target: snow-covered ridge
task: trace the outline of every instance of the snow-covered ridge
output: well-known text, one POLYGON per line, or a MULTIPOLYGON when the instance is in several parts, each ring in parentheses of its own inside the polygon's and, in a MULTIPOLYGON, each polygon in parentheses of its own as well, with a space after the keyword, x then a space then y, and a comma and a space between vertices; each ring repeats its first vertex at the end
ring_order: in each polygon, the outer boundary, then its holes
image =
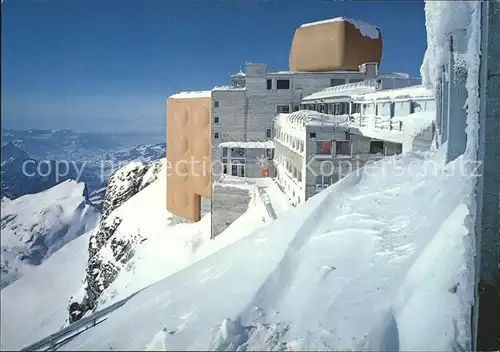
POLYGON ((2 233, 1 240, 2 254, 2 287, 21 276, 25 267, 31 265, 39 265, 67 243, 96 226, 99 218, 99 212, 87 203, 85 195, 85 184, 69 180, 37 194, 23 196, 13 200, 2 202, 2 217, 1 221, 2 233))
POLYGON ((343 17, 339 17, 335 18, 329 19, 304 24, 299 27, 306 27, 324 24, 336 22, 342 22, 340 21, 348 22, 355 26, 360 32, 364 36, 369 37, 373 39, 378 39, 380 36, 380 31, 378 27, 372 24, 367 23, 359 20, 351 19, 343 17))
POLYGON ((233 244, 140 292, 118 310, 110 314, 105 322, 63 346, 63 350, 83 349, 96 350, 103 348, 103 341, 113 349, 216 350, 422 350, 429 349, 429 340, 435 350, 451 350, 453 345, 468 351, 467 321, 462 318, 471 309, 463 294, 467 289, 462 263, 464 237, 467 233, 462 224, 467 214, 463 202, 471 190, 471 174, 459 174, 460 159, 445 167, 440 150, 436 155, 410 154, 387 158, 374 165, 372 169, 352 174, 263 228, 233 244), (418 324, 431 318, 434 324, 418 324))

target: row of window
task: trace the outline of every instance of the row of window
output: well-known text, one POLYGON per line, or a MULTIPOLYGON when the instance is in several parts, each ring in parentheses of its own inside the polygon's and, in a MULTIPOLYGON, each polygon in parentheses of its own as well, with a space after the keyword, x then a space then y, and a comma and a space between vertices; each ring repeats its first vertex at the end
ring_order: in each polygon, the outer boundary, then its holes
MULTIPOLYGON (((289 90, 291 87, 290 80, 288 79, 277 79, 276 82, 276 89, 281 90, 289 90)), ((273 86, 273 79, 267 79, 266 84, 267 91, 268 90, 272 90, 273 86)))
MULTIPOLYGON (((231 168, 231 175, 234 176, 245 177, 245 166, 243 165, 232 165, 231 168)), ((228 166, 227 164, 223 164, 223 172, 224 174, 228 174, 228 166)))
POLYGON ((332 183, 332 176, 330 175, 319 175, 317 176, 316 177, 316 188, 318 189, 325 188, 329 187, 332 183))
POLYGON ((287 158, 280 155, 277 160, 279 165, 283 166, 287 172, 289 176, 296 180, 300 182, 302 181, 302 171, 298 170, 291 161, 287 158))
MULTIPOLYGON (((247 155, 247 149, 245 148, 229 148, 226 147, 222 148, 222 156, 223 160, 227 160, 229 154, 232 162, 236 161, 236 159, 240 159, 242 160, 246 159, 247 155)), ((265 149, 265 157, 268 159, 272 159, 274 155, 274 149, 265 149)))
POLYGON ((275 133, 276 138, 285 144, 287 144, 290 148, 302 153, 303 152, 304 152, 305 145, 304 147, 304 141, 298 138, 292 136, 281 130, 282 129, 277 129, 275 133))
POLYGON ((311 104, 303 104, 302 107, 305 110, 311 110, 316 111, 322 113, 334 115, 345 115, 350 114, 359 113, 361 104, 352 103, 350 107, 348 102, 341 102, 339 103, 333 103, 311 104))
MULTIPOLYGON (((348 83, 346 79, 334 78, 332 78, 330 82, 330 86, 336 86, 343 85, 348 83)), ((355 79, 356 78, 351 78, 349 81, 349 83, 355 83, 360 82, 364 80, 363 78, 355 79)))
MULTIPOLYGON (((335 143, 335 155, 342 156, 352 156, 352 148, 351 141, 347 140, 340 140, 332 141, 326 140, 328 141, 316 141, 316 155, 331 155, 333 143, 335 143)), ((369 154, 380 154, 385 155, 385 145, 383 141, 370 141, 369 154)))
MULTIPOLYGON (((289 79, 276 79, 276 89, 281 90, 288 90, 291 88, 291 84, 289 79)), ((347 84, 349 80, 342 78, 332 78, 330 81, 330 86, 337 86, 347 84)), ((267 79, 266 83, 266 87, 268 91, 273 89, 273 79, 267 79)), ((350 78, 349 83, 355 83, 360 82, 364 80, 363 78, 350 78)))
POLYGON ((425 111, 435 111, 435 102, 430 100, 428 101, 412 101, 394 102, 372 103, 363 104, 342 102, 340 103, 329 103, 307 104, 302 105, 303 109, 308 110, 312 110, 333 115, 337 115, 361 113, 365 116, 386 116, 390 117, 399 116, 405 116, 416 112, 425 111), (351 104, 350 111, 349 110, 349 104, 351 104))
MULTIPOLYGON (((266 137, 267 139, 271 139, 272 137, 272 128, 266 128, 266 137)), ((213 132, 213 138, 216 139, 220 139, 221 137, 221 133, 217 131, 213 132)))

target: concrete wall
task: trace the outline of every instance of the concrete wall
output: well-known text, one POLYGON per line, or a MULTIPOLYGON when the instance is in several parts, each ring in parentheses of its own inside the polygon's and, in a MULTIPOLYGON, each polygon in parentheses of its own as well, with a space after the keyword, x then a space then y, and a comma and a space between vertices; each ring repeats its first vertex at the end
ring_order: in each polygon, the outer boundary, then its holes
POLYGON ((214 145, 227 141, 262 141, 268 139, 266 133, 268 128, 273 128, 273 120, 277 113, 277 105, 289 105, 291 112, 300 105, 302 98, 330 86, 332 78, 341 79, 347 84, 352 80, 368 79, 373 78, 373 72, 369 71, 365 74, 358 72, 319 72, 315 73, 307 72, 268 72, 266 64, 259 64, 247 63, 246 68, 245 84, 246 90, 233 90, 223 91, 213 90, 212 99, 219 102, 219 108, 213 107, 212 117, 219 116, 220 124, 214 124, 213 132, 219 132, 221 137, 217 140, 213 140, 214 145), (290 89, 277 89, 277 79, 285 79, 290 81, 290 89), (273 80, 271 90, 267 89, 267 79, 273 80))
POLYGON ((216 90, 212 90, 212 145, 215 146, 222 142, 233 141, 245 141, 245 125, 246 103, 246 97, 245 90, 230 90, 226 91, 216 90), (214 133, 219 133, 219 139, 214 139, 214 133), (215 117, 219 117, 219 123, 215 123, 215 117), (219 102, 219 106, 215 108, 215 101, 219 102))

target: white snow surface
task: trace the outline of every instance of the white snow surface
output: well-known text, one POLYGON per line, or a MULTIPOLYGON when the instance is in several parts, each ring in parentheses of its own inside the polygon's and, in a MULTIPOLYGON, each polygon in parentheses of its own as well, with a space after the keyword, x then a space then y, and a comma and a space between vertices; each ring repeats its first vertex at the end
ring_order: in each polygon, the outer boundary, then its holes
POLYGON ((81 285, 82 275, 86 268, 88 257, 88 242, 92 231, 89 231, 68 243, 39 266, 27 267, 24 274, 20 279, 3 289, 0 294, 1 304, 0 314, 1 318, 1 350, 19 350, 27 345, 53 333, 62 327, 68 315, 67 303, 72 293, 81 285))
MULTIPOLYGON (((114 238, 126 238, 132 234, 140 234, 141 238, 146 238, 143 242, 136 244, 134 257, 123 267, 115 281, 102 294, 99 303, 100 308, 110 305, 180 270, 249 234, 252 230, 264 225, 271 220, 268 215, 264 205, 258 198, 254 198, 250 203, 248 210, 229 227, 214 239, 210 240, 211 222, 211 213, 206 214, 199 223, 173 223, 173 216, 165 209, 167 191, 166 186, 166 168, 164 167, 159 175, 158 179, 132 197, 111 213, 108 218, 112 219, 117 216, 123 220, 114 234, 114 238), (267 220, 262 224, 261 218, 267 220)), ((230 185, 234 187, 255 189, 255 185, 242 185, 237 183, 230 185)))
POLYGON ((184 92, 180 92, 170 96, 169 98, 178 99, 198 98, 206 98, 211 97, 211 90, 207 90, 209 91, 198 91, 184 92))
POLYGON ((6 201, 1 203, 2 221, 1 245, 2 271, 2 285, 9 283, 21 276, 25 268, 33 264, 41 263, 66 244, 96 226, 100 216, 98 212, 84 201, 84 184, 72 180, 68 180, 38 194, 26 195, 13 200, 6 201), (22 260, 23 255, 28 258, 22 260))
POLYGON ((434 98, 434 92, 422 85, 412 86, 403 88, 393 89, 388 89, 375 92, 352 96, 353 100, 392 100, 414 98, 434 98))
POLYGON ((463 203, 471 192, 473 175, 463 172, 462 157, 445 167, 443 149, 434 154, 405 154, 388 158, 350 175, 266 226, 257 230, 233 244, 145 289, 133 297, 122 307, 110 314, 107 320, 63 346, 63 350, 147 349, 161 348, 165 350, 235 350, 243 347, 253 350, 293 349, 308 350, 449 350, 458 346, 470 350, 469 321, 468 271, 463 264, 468 232, 463 225, 468 212, 463 203))
POLYGON ((425 111, 423 112, 416 112, 402 118, 403 122, 403 133, 405 137, 416 137, 426 129, 430 127, 435 119, 436 112, 432 111, 429 112, 425 111))
POLYGON ((377 26, 358 20, 340 17, 304 24, 300 27, 306 27, 324 24, 336 22, 342 22, 340 21, 348 22, 355 26, 360 32, 364 36, 369 37, 372 39, 378 39, 380 35, 380 32, 377 26))
POLYGON ((236 148, 257 149, 274 149, 274 145, 273 141, 232 141, 228 142, 223 142, 219 144, 219 147, 224 148, 236 148))
MULTIPOLYGON (((128 236, 138 233, 146 240, 135 245, 135 255, 131 260, 120 272, 116 280, 103 293, 99 301, 99 310, 171 275, 233 243, 272 220, 263 203, 255 194, 257 184, 265 188, 278 214, 282 214, 290 207, 276 185, 270 179, 264 180, 244 179, 233 177, 222 183, 235 187, 248 189, 253 196, 247 211, 214 240, 210 240, 210 212, 199 223, 186 223, 174 224, 172 216, 165 208, 166 182, 166 167, 162 168, 158 178, 111 213, 108 218, 118 216, 124 218, 114 236, 128 236)), ((71 297, 75 300, 84 294, 84 279, 88 256, 89 232, 66 245, 40 266, 29 269, 24 277, 2 290, 2 349, 20 349, 58 330, 66 324, 68 315, 67 304, 71 297)))

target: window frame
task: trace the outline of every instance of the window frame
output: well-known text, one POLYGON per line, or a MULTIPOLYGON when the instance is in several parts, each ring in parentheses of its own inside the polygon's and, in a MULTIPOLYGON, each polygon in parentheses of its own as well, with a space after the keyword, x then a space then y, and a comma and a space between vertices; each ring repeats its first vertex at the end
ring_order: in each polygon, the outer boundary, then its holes
POLYGON ((289 79, 276 79, 276 89, 279 90, 290 90, 291 88, 291 80, 289 79), (282 83, 283 82, 287 82, 286 86, 287 88, 280 87, 280 83, 282 83))

